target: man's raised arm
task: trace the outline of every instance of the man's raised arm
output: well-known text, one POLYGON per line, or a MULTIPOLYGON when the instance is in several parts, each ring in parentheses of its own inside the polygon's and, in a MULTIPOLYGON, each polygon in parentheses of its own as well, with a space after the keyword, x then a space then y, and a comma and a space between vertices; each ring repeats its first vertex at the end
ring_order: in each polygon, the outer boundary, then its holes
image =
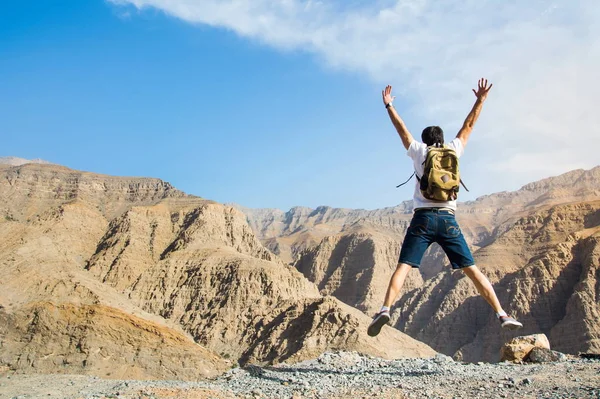
POLYGON ((405 148, 408 149, 410 145, 414 139, 401 118, 393 107, 392 103, 395 97, 391 95, 392 88, 389 84, 382 92, 382 97, 390 118, 400 137, 405 148))
POLYGON ((477 98, 473 107, 464 122, 462 127, 458 133, 456 137, 460 139, 464 147, 466 145, 474 125, 478 118, 489 91, 492 88, 493 84, 488 85, 487 79, 481 78, 478 82, 478 87, 477 92, 474 88, 473 91, 477 98))

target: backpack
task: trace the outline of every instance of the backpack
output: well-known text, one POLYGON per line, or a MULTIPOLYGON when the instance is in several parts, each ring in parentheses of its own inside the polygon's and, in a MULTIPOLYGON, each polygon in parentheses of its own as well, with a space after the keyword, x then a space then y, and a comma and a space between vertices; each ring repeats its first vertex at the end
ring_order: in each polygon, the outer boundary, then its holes
MULTIPOLYGON (((460 178, 458 158, 455 151, 447 146, 441 146, 437 145, 427 147, 427 154, 424 163, 424 172, 422 177, 416 176, 419 183, 420 190, 424 198, 434 201, 452 201, 457 199, 459 188, 459 184, 462 184, 466 191, 469 191, 460 178)), ((399 187, 407 183, 410 179, 398 186, 399 187)))

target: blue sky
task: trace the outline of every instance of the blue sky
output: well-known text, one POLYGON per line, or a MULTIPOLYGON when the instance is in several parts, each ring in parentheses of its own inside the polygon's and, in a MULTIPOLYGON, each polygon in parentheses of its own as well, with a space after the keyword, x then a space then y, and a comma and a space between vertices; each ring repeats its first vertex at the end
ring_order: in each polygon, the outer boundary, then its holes
POLYGON ((250 207, 328 206, 371 209, 394 205, 411 198, 412 187, 394 188, 412 173, 411 165, 381 103, 381 88, 393 84, 397 108, 416 137, 426 125, 439 124, 444 128, 448 140, 455 134, 475 100, 471 90, 482 75, 495 84, 461 163, 463 177, 472 193, 462 193, 462 201, 503 190, 514 190, 531 181, 579 168, 590 168, 600 163, 594 145, 600 145, 597 71, 600 66, 599 6, 593 1, 473 1, 393 0, 361 1, 172 0, 54 1, 0 3, 0 134, 4 137, 1 155, 43 159, 76 169, 112 175, 160 177, 186 192, 221 202, 234 202, 250 207))

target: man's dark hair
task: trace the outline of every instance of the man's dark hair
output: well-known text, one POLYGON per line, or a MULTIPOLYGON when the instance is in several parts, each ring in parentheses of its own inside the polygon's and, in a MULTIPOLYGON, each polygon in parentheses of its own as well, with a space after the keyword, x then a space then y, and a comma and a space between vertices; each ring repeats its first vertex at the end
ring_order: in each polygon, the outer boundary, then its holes
POLYGON ((444 141, 443 130, 438 126, 429 126, 424 129, 421 136, 422 140, 427 146, 431 146, 437 144, 443 145, 444 141))

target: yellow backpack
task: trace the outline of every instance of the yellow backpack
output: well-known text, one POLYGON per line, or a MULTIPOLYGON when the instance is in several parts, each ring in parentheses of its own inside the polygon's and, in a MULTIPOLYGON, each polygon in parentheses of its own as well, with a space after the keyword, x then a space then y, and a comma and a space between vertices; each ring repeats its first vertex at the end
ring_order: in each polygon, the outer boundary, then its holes
MULTIPOLYGON (((462 184, 466 191, 469 191, 460 178, 458 158, 454 150, 445 145, 436 145, 427 147, 427 153, 426 158, 423 164, 424 168, 424 172, 422 177, 417 176, 420 186, 420 191, 425 198, 434 201, 451 201, 457 199, 460 184, 462 184)), ((404 185, 411 179, 408 180, 397 187, 404 185)))
POLYGON ((429 146, 427 150, 427 155, 424 164, 424 171, 423 176, 419 179, 421 192, 424 197, 430 200, 437 201, 452 201, 457 199, 459 188, 461 181, 459 171, 459 163, 458 158, 454 150, 444 145, 445 146, 429 146))

